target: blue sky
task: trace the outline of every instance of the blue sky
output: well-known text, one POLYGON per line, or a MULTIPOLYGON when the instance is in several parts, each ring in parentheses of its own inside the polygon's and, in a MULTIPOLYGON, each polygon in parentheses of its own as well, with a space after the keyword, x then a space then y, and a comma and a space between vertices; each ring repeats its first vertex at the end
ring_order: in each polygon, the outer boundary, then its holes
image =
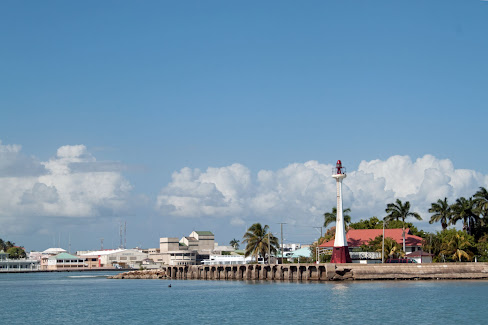
MULTIPOLYGON (((470 189, 485 185, 484 175, 488 174, 485 134, 488 75, 488 3, 483 1, 310 1, 306 2, 286 1, 135 2, 123 1, 49 2, 21 1, 0 3, 0 28, 6 32, 0 34, 0 139, 4 146, 19 145, 18 155, 36 162, 45 162, 56 157, 59 147, 81 145, 104 171, 115 173, 131 184, 122 197, 125 207, 99 209, 84 216, 46 208, 33 219, 24 209, 20 195, 16 205, 4 209, 2 238, 7 237, 32 249, 45 249, 60 234, 70 233, 77 248, 89 248, 98 237, 112 236, 118 220, 129 219, 131 245, 156 246, 158 236, 183 236, 199 226, 214 231, 221 242, 241 237, 245 226, 255 221, 274 224, 291 217, 299 228, 308 216, 276 216, 272 210, 250 209, 244 204, 215 218, 205 209, 179 215, 170 209, 154 208, 162 190, 170 197, 182 196, 181 185, 171 194, 172 174, 186 167, 203 171, 239 164, 249 171, 253 190, 243 196, 228 196, 216 185, 227 201, 255 195, 259 170, 279 172, 294 163, 318 162, 326 166, 341 158, 350 171, 357 171, 361 162, 385 161, 394 156, 409 157, 412 162, 427 155, 452 162, 455 170, 469 170, 480 174, 481 181, 472 183, 470 189), (25 221, 21 227, 8 220, 19 214, 25 221), (230 229, 227 220, 238 217, 230 229), (154 239, 145 237, 150 227, 154 239), (91 233, 87 237, 79 236, 78 232, 91 233)), ((365 209, 356 218, 379 214, 379 204, 369 210, 365 209)), ((309 231, 297 231, 296 240, 306 241, 309 231)), ((54 180, 49 186, 61 193, 54 180)), ((396 190, 392 197, 401 197, 396 190)))

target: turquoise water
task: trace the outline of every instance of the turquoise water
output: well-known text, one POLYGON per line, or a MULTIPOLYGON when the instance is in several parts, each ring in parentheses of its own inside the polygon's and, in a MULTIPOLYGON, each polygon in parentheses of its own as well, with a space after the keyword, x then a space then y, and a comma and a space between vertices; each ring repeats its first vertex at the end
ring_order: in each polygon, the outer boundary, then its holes
POLYGON ((106 279, 101 272, 71 272, 66 273, 0 274, 0 304, 2 312, 0 324, 197 324, 240 324, 255 323, 288 324, 292 323, 315 324, 391 324, 395 323, 418 324, 488 324, 488 281, 417 281, 300 283, 278 282, 178 280, 116 280, 106 279))

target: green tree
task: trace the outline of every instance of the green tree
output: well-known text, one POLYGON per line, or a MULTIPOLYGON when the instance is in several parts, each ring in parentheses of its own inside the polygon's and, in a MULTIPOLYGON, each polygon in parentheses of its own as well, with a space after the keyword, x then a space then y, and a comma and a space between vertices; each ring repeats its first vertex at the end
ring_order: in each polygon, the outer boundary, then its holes
POLYGON ((26 256, 25 250, 23 248, 17 247, 10 247, 7 251, 8 255, 9 253, 9 258, 16 259, 21 258, 25 258, 26 256))
MULTIPOLYGON (((383 257, 385 260, 389 258, 395 258, 400 256, 404 256, 404 252, 401 250, 401 246, 393 239, 386 236, 384 244, 385 244, 384 249, 384 255, 383 257)), ((373 239, 370 239, 368 243, 361 246, 361 251, 372 252, 382 252, 383 248, 383 236, 379 235, 373 239)))
POLYGON ((480 187, 478 191, 473 195, 476 207, 480 214, 482 214, 486 219, 488 216, 488 191, 485 187, 480 187))
POLYGON ((488 260, 488 234, 484 234, 478 241, 476 244, 476 249, 479 255, 479 260, 477 261, 483 262, 487 262, 488 260))
POLYGON ((387 204, 387 208, 385 210, 387 214, 384 221, 401 220, 402 222, 402 228, 403 248, 404 253, 405 251, 405 219, 411 216, 418 220, 422 220, 421 216, 415 212, 410 212, 410 202, 406 201, 404 205, 401 200, 397 199, 395 203, 391 203, 387 204))
POLYGON ((234 239, 231 240, 229 244, 236 250, 240 249, 239 248, 239 243, 240 241, 234 238, 234 239))
POLYGON ((245 256, 255 256, 256 263, 258 260, 258 255, 265 257, 268 251, 268 246, 272 254, 273 253, 276 253, 278 249, 279 245, 279 241, 275 236, 270 233, 268 237, 269 226, 267 224, 263 227, 260 223, 256 223, 249 227, 246 233, 244 234, 242 243, 246 245, 245 252, 245 256))
POLYGON ((472 235, 473 231, 473 227, 476 222, 479 221, 479 215, 475 214, 475 209, 474 200, 471 198, 467 199, 464 197, 459 197, 453 205, 451 205, 452 213, 451 224, 454 225, 461 219, 463 223, 463 230, 467 232, 468 234, 472 235))
POLYGON ((461 262, 463 257, 467 260, 471 260, 473 255, 474 255, 470 249, 473 246, 474 238, 463 231, 457 231, 453 228, 451 231, 447 232, 442 243, 440 253, 447 256, 452 258, 453 260, 461 262))
POLYGON ((358 222, 349 224, 349 228, 358 229, 382 229, 383 225, 383 221, 381 221, 376 217, 374 216, 369 219, 364 220, 362 219, 358 222))
MULTIPOLYGON (((331 224, 336 222, 337 216, 337 208, 333 206, 332 211, 333 212, 328 212, 324 213, 324 227, 328 227, 331 224)), ((347 225, 351 222, 351 218, 349 214, 351 211, 350 207, 343 210, 343 215, 345 226, 347 229, 347 225)))
POLYGON ((428 212, 433 214, 430 219, 429 223, 432 224, 435 222, 441 222, 441 225, 443 230, 447 229, 448 224, 452 215, 452 212, 451 207, 448 203, 446 198, 443 199, 445 200, 437 199, 439 200, 435 203, 431 203, 431 207, 428 211, 428 212))

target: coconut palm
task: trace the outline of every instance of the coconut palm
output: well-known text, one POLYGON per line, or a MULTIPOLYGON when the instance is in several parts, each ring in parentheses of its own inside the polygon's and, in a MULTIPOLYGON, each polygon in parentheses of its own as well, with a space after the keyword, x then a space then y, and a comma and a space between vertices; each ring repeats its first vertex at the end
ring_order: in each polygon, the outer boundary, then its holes
MULTIPOLYGON (((332 211, 333 212, 328 212, 324 213, 324 227, 328 227, 331 223, 335 223, 337 218, 337 208, 333 206, 332 211)), ((351 208, 347 208, 343 210, 343 215, 345 226, 351 222, 351 218, 349 214, 347 214, 351 212, 351 208)))
POLYGON ((397 199, 395 203, 391 203, 387 204, 387 208, 385 210, 387 214, 384 221, 398 220, 402 220, 402 228, 403 248, 404 253, 405 251, 405 219, 411 216, 418 220, 422 220, 421 216, 415 212, 410 212, 410 202, 406 201, 404 205, 401 200, 397 199))
POLYGON ((235 250, 239 249, 239 243, 240 241, 234 238, 234 239, 229 242, 229 243, 235 250))
POLYGON ((444 200, 438 199, 439 200, 435 203, 431 203, 431 207, 428 211, 429 213, 433 213, 429 222, 431 224, 434 222, 441 222, 441 225, 443 230, 447 228, 449 222, 452 214, 452 211, 450 206, 447 201, 447 198, 444 198, 444 200))
POLYGON ((486 219, 488 216, 488 191, 485 187, 480 187, 480 189, 475 193, 473 197, 474 197, 475 204, 480 214, 481 213, 486 219))
POLYGON ((473 245, 469 241, 465 233, 456 232, 449 240, 441 245, 441 252, 439 253, 450 256, 455 260, 461 261, 464 256, 467 260, 471 260, 473 253, 467 249, 473 245))
POLYGON ((460 220, 464 221, 463 222, 463 230, 467 232, 467 233, 471 235, 473 230, 473 224, 479 221, 479 216, 475 212, 475 207, 474 200, 471 198, 467 199, 463 197, 459 197, 453 205, 451 205, 452 213, 451 224, 454 225, 460 220))
POLYGON ((271 253, 276 253, 279 246, 278 238, 268 232, 270 227, 266 224, 263 228, 260 223, 256 223, 251 226, 243 236, 244 240, 241 242, 246 244, 245 253, 245 257, 254 255, 257 263, 258 255, 265 256, 268 251, 268 247, 271 253))

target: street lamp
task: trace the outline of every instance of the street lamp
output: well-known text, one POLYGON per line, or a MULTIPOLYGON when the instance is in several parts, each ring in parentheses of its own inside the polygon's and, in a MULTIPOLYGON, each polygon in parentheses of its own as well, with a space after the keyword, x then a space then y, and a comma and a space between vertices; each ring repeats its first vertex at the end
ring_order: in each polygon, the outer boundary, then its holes
POLYGON ((384 217, 383 222, 383 228, 382 245, 382 265, 384 262, 384 250, 385 234, 385 227, 386 221, 384 217))

